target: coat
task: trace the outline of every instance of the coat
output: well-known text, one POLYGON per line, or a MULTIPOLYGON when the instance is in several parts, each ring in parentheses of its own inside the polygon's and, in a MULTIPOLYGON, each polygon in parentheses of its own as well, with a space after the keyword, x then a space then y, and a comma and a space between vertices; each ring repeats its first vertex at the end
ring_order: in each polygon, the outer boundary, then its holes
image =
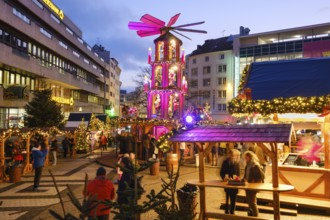
POLYGON ((265 176, 264 173, 260 167, 260 166, 254 163, 248 163, 245 168, 245 172, 244 179, 245 179, 250 183, 259 183, 264 182, 264 181, 265 176), (247 177, 247 173, 249 173, 249 174, 247 177), (249 168, 249 172, 248 170, 249 168))
MULTIPOLYGON (((103 201, 106 200, 104 199, 113 200, 115 196, 115 192, 113 184, 110 180, 107 179, 103 176, 98 176, 93 180, 89 182, 87 186, 87 190, 86 194, 87 196, 91 196, 95 195, 98 202, 99 201, 103 201)), ((94 210, 90 211, 89 216, 91 217, 105 215, 109 215, 110 211, 110 209, 104 209, 106 208, 104 204, 99 204, 94 210)))
POLYGON ((128 171, 124 170, 122 175, 118 184, 118 192, 117 190, 118 198, 118 203, 121 204, 127 204, 129 203, 129 199, 127 195, 126 196, 125 192, 127 188, 127 185, 132 188, 134 188, 134 179, 132 174, 128 171))
MULTIPOLYGON (((239 163, 237 162, 230 162, 230 160, 228 157, 227 159, 223 161, 221 168, 220 173, 221 178, 224 179, 226 174, 228 174, 229 178, 233 178, 234 175, 238 176, 239 178, 240 174, 240 170, 239 163)), ((232 189, 225 189, 226 192, 238 192, 238 190, 232 189)))
POLYGON ((33 148, 32 151, 33 164, 33 168, 43 167, 44 166, 45 158, 48 153, 48 150, 40 150, 36 148, 33 148))

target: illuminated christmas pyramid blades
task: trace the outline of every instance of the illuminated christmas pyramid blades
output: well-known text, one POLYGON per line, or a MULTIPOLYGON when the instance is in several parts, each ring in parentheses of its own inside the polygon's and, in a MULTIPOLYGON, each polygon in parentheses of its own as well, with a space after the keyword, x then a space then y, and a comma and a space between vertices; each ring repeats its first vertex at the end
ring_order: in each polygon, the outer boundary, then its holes
POLYGON ((181 25, 173 27, 173 26, 177 21, 180 15, 180 13, 179 13, 175 15, 169 20, 167 26, 165 22, 155 17, 148 14, 143 15, 140 20, 142 22, 129 22, 128 26, 130 30, 136 30, 138 35, 141 37, 145 37, 154 35, 163 34, 164 34, 171 31, 184 37, 188 39, 190 39, 190 38, 177 31, 180 31, 185 32, 202 33, 206 34, 207 32, 203 30, 190 29, 182 28, 184 27, 188 27, 203 24, 204 22, 205 21, 181 25))

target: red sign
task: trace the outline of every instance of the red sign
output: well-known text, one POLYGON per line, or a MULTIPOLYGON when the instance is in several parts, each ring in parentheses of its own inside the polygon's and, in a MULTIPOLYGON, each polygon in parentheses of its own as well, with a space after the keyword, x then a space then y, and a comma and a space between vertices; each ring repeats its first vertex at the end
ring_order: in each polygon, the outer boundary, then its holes
POLYGON ((306 58, 310 58, 325 57, 329 57, 330 55, 330 40, 325 41, 309 42, 303 44, 303 57, 306 58))

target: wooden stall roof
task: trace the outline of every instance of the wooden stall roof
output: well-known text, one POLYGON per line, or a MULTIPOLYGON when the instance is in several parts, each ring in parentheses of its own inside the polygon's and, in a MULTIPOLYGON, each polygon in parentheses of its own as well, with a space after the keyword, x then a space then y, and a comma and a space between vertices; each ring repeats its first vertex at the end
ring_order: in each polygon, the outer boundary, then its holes
POLYGON ((171 142, 244 142, 279 143, 283 143, 290 142, 292 130, 292 124, 258 124, 252 125, 248 125, 229 125, 207 126, 203 126, 194 128, 190 130, 181 131, 173 135, 169 140, 171 142))

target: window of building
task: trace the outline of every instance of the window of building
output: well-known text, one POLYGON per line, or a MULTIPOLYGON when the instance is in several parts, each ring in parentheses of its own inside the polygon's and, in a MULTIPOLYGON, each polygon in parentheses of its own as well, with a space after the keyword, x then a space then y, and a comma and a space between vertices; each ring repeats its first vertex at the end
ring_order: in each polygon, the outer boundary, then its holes
POLYGON ((198 80, 191 80, 190 83, 189 87, 190 86, 192 88, 198 87, 198 80))
POLYGON ((203 74, 205 75, 206 74, 210 74, 211 72, 211 66, 207 66, 203 67, 203 74))
POLYGON ((226 77, 221 77, 219 78, 218 79, 218 85, 226 85, 226 77))
POLYGON ((196 62, 196 58, 195 57, 192 61, 194 65, 195 64, 198 62, 196 62))
POLYGON ((191 71, 191 76, 198 76, 198 68, 192 68, 191 71))
POLYGON ((0 71, 0 83, 3 87, 3 79, 4 79, 3 75, 3 71, 1 69, 0 71))
POLYGON ((39 8, 43 9, 43 5, 37 0, 32 0, 39 8))
POLYGON ((221 111, 226 112, 227 110, 227 105, 225 104, 218 104, 218 111, 221 111))
POLYGON ((218 93, 218 98, 226 98, 226 90, 219 90, 218 93))
POLYGON ((73 51, 73 54, 77 57, 79 58, 80 56, 80 54, 75 51, 73 51))
POLYGON ((31 23, 31 20, 25 15, 19 11, 15 8, 13 8, 13 14, 15 15, 25 22, 29 24, 31 23))
POLYGON ((91 51, 93 49, 88 45, 87 44, 87 49, 91 51))
POLYGON ((220 72, 226 72, 227 71, 227 67, 224 63, 224 65, 219 65, 218 68, 218 72, 222 73, 220 72))
POLYGON ((84 62, 88 64, 90 63, 89 60, 88 61, 85 57, 84 60, 84 62))
POLYGON ((46 30, 44 28, 40 27, 40 32, 47 37, 51 39, 52 39, 52 35, 46 30))
POLYGON ((72 35, 74 35, 73 31, 69 28, 67 27, 66 26, 66 31, 72 35))
POLYGON ((209 56, 207 56, 204 58, 206 63, 207 62, 209 61, 209 56))
POLYGON ((80 38, 79 37, 77 38, 80 43, 83 44, 85 42, 80 38))
POLYGON ((68 49, 68 46, 64 43, 61 41, 59 41, 59 45, 66 49, 68 49))
POLYGON ((94 51, 94 55, 98 57, 100 56, 95 52, 94 51))
POLYGON ((219 58, 222 60, 226 57, 225 56, 224 54, 220 54, 219 58))
POLYGON ((203 94, 203 98, 210 98, 210 96, 211 92, 209 91, 203 91, 202 96, 203 94))
POLYGON ((209 78, 205 79, 203 79, 203 86, 210 86, 211 84, 211 79, 209 78))
POLYGON ((52 14, 50 15, 51 17, 56 23, 60 24, 62 22, 54 15, 52 14))

